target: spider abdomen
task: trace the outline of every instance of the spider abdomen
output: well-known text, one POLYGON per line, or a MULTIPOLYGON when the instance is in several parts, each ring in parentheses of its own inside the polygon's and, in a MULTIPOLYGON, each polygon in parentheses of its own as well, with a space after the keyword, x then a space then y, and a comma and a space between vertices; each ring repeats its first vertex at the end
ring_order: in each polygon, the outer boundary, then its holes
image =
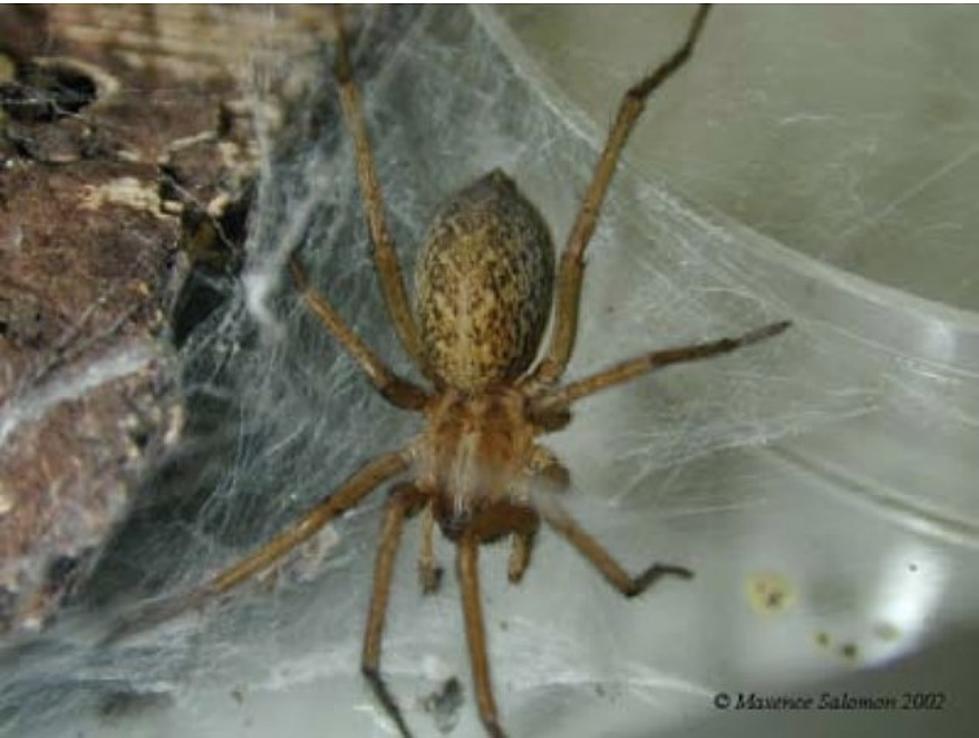
POLYGON ((512 180, 500 170, 495 170, 451 197, 441 208, 427 234, 416 272, 416 308, 425 358, 431 370, 448 385, 470 394, 520 376, 534 360, 549 316, 554 276, 554 249, 547 225, 534 206, 521 194, 512 180))

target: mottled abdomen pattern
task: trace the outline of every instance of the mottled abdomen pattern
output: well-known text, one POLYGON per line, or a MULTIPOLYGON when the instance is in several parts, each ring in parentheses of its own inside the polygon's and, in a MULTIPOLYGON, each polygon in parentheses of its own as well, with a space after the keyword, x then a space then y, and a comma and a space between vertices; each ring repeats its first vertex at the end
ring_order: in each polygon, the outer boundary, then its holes
POLYGON ((533 205, 521 194, 512 180, 500 170, 495 170, 450 198, 441 208, 429 230, 416 271, 416 308, 426 360, 433 371, 448 385, 470 394, 518 376, 534 361, 550 313, 554 276, 554 248, 546 223, 533 205))

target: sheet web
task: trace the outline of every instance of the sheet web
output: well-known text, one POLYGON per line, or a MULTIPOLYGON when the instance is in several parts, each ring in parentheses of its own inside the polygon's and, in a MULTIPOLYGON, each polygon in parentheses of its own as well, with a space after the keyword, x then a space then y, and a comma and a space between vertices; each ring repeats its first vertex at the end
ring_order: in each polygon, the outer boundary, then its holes
MULTIPOLYGON (((133 521, 107 555, 90 593, 52 635, 23 649, 15 675, 2 687, 0 713, 16 734, 44 733, 84 707, 102 709, 125 696, 161 695, 205 735, 235 732, 212 706, 237 689, 254 695, 317 688, 307 707, 341 735, 390 732, 360 681, 358 662, 382 491, 293 556, 286 564, 228 599, 108 648, 92 646, 109 618, 149 600, 187 590, 263 542, 371 457, 404 443, 418 427, 417 419, 392 408, 371 390, 361 373, 294 297, 283 269, 287 253, 297 246, 312 279, 351 324, 397 370, 418 380, 387 319, 368 251, 350 141, 341 127, 326 51, 322 57, 262 59, 255 68, 254 104, 264 153, 243 278, 225 286, 228 302, 196 329, 182 349, 189 422, 187 442, 148 485, 133 521)), ((409 284, 416 250, 433 210, 446 195, 497 166, 509 172, 548 218, 560 249, 596 157, 597 137, 524 66, 515 68, 498 46, 500 28, 462 8, 370 15, 354 51, 389 216, 409 284)), ((683 562, 697 543, 673 538, 665 529, 678 516, 710 517, 677 481, 685 465, 729 449, 758 445, 865 408, 872 398, 827 374, 817 382, 791 374, 782 361, 807 338, 804 325, 793 334, 716 362, 670 370, 582 403, 573 425, 550 442, 571 468, 577 487, 568 505, 633 569, 653 557, 683 562)), ((731 335, 792 315, 746 267, 742 239, 671 194, 662 183, 638 180, 626 167, 617 179, 589 252, 580 336, 568 377, 577 377, 644 350, 731 335)), ((482 559, 493 668, 502 710, 515 734, 545 734, 531 729, 598 685, 658 705, 672 692, 701 694, 696 676, 652 661, 659 633, 639 647, 615 623, 648 621, 652 612, 682 614, 685 600, 622 602, 551 535, 543 534, 537 559, 520 589, 506 587, 504 547, 489 549, 482 559)), ((440 595, 422 599, 416 578, 417 534, 409 525, 395 579, 382 664, 419 735, 435 734, 435 723, 419 709, 420 699, 453 674, 466 686, 459 735, 476 729, 450 546, 439 546, 447 574, 440 595)))

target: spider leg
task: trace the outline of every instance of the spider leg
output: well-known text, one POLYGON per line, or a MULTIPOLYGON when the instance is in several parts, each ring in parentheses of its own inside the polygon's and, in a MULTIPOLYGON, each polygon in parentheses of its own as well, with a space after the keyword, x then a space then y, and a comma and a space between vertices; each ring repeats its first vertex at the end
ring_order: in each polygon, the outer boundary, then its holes
POLYGON ((434 594, 440 586, 443 573, 442 567, 438 564, 434 550, 435 544, 434 540, 435 522, 434 512, 431 503, 424 508, 422 515, 422 543, 419 561, 419 576, 423 594, 434 594))
POLYGON ((408 299, 401 267, 395 251, 394 241, 386 220, 383 197, 379 182, 358 89, 353 78, 341 7, 333 6, 337 33, 337 50, 334 68, 334 74, 338 84, 346 127, 354 141, 357 171, 366 221, 369 229, 376 269, 387 307, 401 342, 423 374, 430 377, 430 373, 423 357, 417 326, 408 299))
POLYGON ((508 562, 508 579, 513 585, 520 582, 529 566, 537 532, 539 528, 539 518, 534 517, 533 523, 522 530, 513 531, 510 555, 508 562))
MULTIPOLYGON (((529 565, 540 524, 540 517, 534 508, 527 506, 525 501, 520 508, 522 514, 508 516, 512 532, 512 540, 510 556, 508 564, 508 580, 515 585, 520 582, 529 565)), ((537 445, 532 450, 527 469, 526 481, 528 485, 544 483, 549 492, 561 493, 570 486, 570 477, 568 471, 560 463, 554 453, 544 446, 537 445)))
POLYGON ((505 738, 505 734, 500 724, 492 686, 486 643, 486 637, 480 597, 478 570, 478 554, 479 540, 477 536, 466 534, 460 539, 457 552, 457 572, 460 585, 465 626, 475 691, 481 720, 490 738, 505 738))
POLYGON ((385 480, 406 469, 409 464, 409 456, 404 450, 381 455, 364 466, 352 476, 335 492, 322 500, 301 518, 254 553, 215 576, 209 582, 185 595, 154 603, 116 625, 103 642, 112 642, 161 623, 228 591, 247 580, 285 555, 295 547, 310 538, 336 517, 355 506, 385 480))
POLYGON ((655 370, 672 364, 696 361, 731 352, 776 336, 783 332, 791 325, 791 321, 782 321, 764 326, 734 338, 725 338, 710 342, 655 351, 620 363, 602 371, 546 393, 540 398, 538 411, 550 412, 569 406, 578 400, 612 386, 624 383, 655 370))
POLYGON ((380 660, 383 631, 395 561, 405 519, 419 503, 419 493, 412 484, 402 484, 395 487, 387 502, 382 523, 373 580, 372 592, 363 645, 361 666, 362 672, 382 706, 405 738, 411 735, 398 704, 388 688, 380 672, 380 660))
POLYGON ((293 255, 290 260, 290 271, 295 284, 309 310, 317 316, 329 332, 359 364, 379 393, 391 403, 402 409, 419 410, 425 405, 429 398, 428 394, 420 387, 400 377, 383 362, 374 352, 350 327, 340 316, 324 296, 310 285, 304 269, 298 257, 293 255))
MULTIPOLYGON (((617 589, 628 598, 638 596, 663 576, 675 576, 686 579, 693 578, 693 572, 683 567, 666 564, 655 563, 636 577, 630 576, 608 551, 579 524, 563 506, 551 490, 534 489, 531 494, 537 511, 544 520, 570 543, 617 589)), ((562 477, 569 480, 569 474, 554 456, 553 466, 541 473, 552 480, 562 477)))
POLYGON ((559 269, 555 313, 555 321, 547 353, 533 375, 533 379, 550 385, 562 375, 571 356, 576 335, 579 304, 584 265, 584 252, 595 229, 609 185, 613 176, 622 150, 650 95, 689 59, 703 27, 710 5, 702 5, 692 20, 684 43, 665 61, 626 92, 620 104, 614 124, 610 131, 566 244, 559 269))

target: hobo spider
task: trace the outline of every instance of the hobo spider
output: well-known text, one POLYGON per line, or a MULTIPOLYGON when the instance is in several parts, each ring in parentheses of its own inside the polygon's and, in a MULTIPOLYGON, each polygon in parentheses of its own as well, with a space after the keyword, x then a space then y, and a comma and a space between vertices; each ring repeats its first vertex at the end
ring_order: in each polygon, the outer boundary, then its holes
POLYGON ((541 519, 559 533, 625 597, 636 597, 663 576, 693 577, 685 567, 656 563, 633 577, 563 508, 558 494, 570 486, 569 473, 555 454, 536 442, 537 437, 568 426, 575 401, 665 366, 708 358, 774 337, 790 325, 778 321, 735 338, 651 352, 576 381, 560 384, 574 347, 586 248, 593 233, 620 154, 651 93, 689 59, 710 9, 703 5, 694 16, 682 45, 661 65, 626 91, 557 267, 547 223, 506 174, 497 169, 450 197, 440 210, 426 236, 416 274, 416 303, 412 310, 388 225, 358 90, 353 79, 341 14, 336 12, 338 39, 334 70, 347 129, 354 140, 358 178, 379 282, 399 339, 431 386, 430 390, 396 375, 338 314, 328 300, 311 285, 297 256, 291 256, 290 273, 303 302, 360 366, 377 391, 395 407, 424 415, 425 429, 404 447, 373 459, 285 531, 178 602, 166 606, 149 619, 157 620, 230 590, 266 568, 388 480, 396 479, 384 508, 362 654, 362 671, 381 704, 404 737, 411 733, 380 672, 381 641, 395 561, 405 520, 419 512, 422 518, 421 585, 426 593, 437 589, 441 573, 432 551, 435 526, 458 547, 456 566, 474 685, 481 720, 489 736, 504 736, 491 683, 478 574, 479 545, 508 537, 512 543, 507 576, 516 584, 526 572, 541 519), (536 363, 552 306, 555 275, 554 324, 546 348, 536 363))

